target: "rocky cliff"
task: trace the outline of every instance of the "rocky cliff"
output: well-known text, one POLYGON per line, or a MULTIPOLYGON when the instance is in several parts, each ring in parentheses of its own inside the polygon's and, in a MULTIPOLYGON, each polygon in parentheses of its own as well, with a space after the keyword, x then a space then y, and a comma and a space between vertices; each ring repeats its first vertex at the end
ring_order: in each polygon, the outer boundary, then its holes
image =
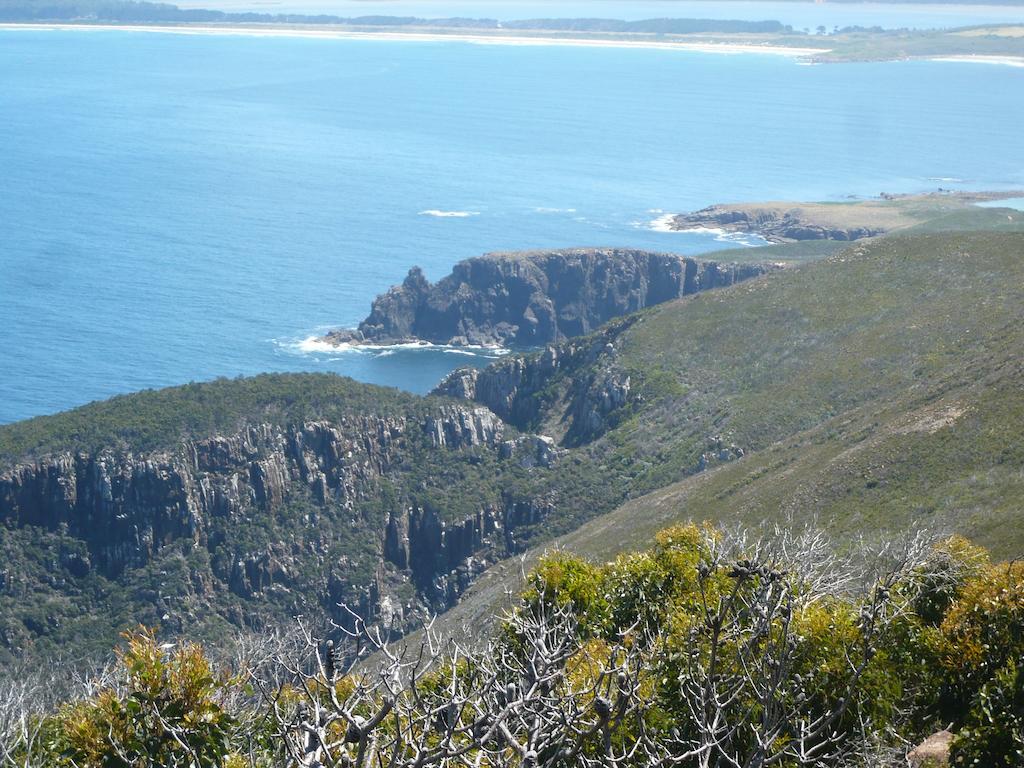
POLYGON ((524 431, 547 430, 559 433, 563 445, 572 446, 587 442, 604 433, 628 406, 639 401, 642 396, 636 378, 643 373, 631 373, 621 365, 615 344, 621 333, 633 324, 638 318, 628 317, 608 325, 596 333, 545 347, 541 352, 528 355, 518 355, 497 362, 484 369, 468 367, 454 370, 434 390, 434 394, 474 401, 483 405, 509 423, 524 431))
POLYGON ((367 417, 337 424, 313 422, 286 430, 266 424, 252 425, 239 434, 184 442, 177 451, 142 454, 107 449, 95 454, 65 452, 16 466, 0 475, 0 523, 10 526, 62 527, 89 543, 94 566, 114 577, 126 568, 144 566, 163 546, 182 538, 197 545, 211 546, 209 522, 218 518, 240 519, 249 508, 277 509, 298 486, 322 503, 335 502, 340 509, 351 510, 370 482, 386 472, 405 442, 406 420, 367 417))
POLYGON ((675 255, 625 249, 576 249, 556 251, 489 255, 457 263, 450 275, 432 285, 417 267, 411 270, 403 283, 374 300, 370 314, 355 330, 334 331, 323 338, 330 343, 393 343, 414 340, 456 345, 538 346, 585 334, 611 319, 697 291, 726 285, 765 273, 771 265, 720 263, 675 255))
POLYGON ((553 508, 549 500, 504 490, 495 478, 550 469, 560 453, 549 438, 516 433, 485 407, 436 402, 401 415, 357 415, 285 425, 267 422, 248 425, 235 433, 183 440, 173 449, 143 452, 117 447, 46 454, 0 469, 0 548, 15 555, 0 568, 0 602, 25 607, 30 595, 48 595, 41 616, 0 620, 0 651, 21 652, 37 638, 74 625, 67 611, 87 610, 87 605, 55 609, 65 595, 129 585, 124 599, 131 607, 132 621, 157 621, 169 631, 207 622, 214 613, 238 626, 312 610, 331 614, 340 602, 356 606, 367 616, 407 623, 453 603, 477 573, 497 558, 521 548, 524 531, 544 520, 553 508), (175 580, 176 564, 187 563, 187 574, 175 580), (142 583, 159 573, 157 587, 142 583))

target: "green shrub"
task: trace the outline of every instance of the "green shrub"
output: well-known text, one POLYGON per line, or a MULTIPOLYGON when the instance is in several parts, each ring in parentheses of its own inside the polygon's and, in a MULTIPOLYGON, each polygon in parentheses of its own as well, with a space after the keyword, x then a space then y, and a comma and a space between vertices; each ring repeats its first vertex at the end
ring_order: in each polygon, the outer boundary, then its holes
POLYGON ((960 595, 966 583, 970 580, 978 577, 989 564, 988 552, 959 536, 953 536, 936 546, 927 561, 916 571, 911 602, 915 612, 923 621, 937 626, 942 620, 950 606, 960 595))
POLYGON ((1024 562, 990 564, 975 577, 964 584, 960 596, 950 607, 942 621, 940 645, 945 676, 945 705, 951 717, 956 717, 968 709, 985 685, 1010 662, 1024 658, 1024 562))
POLYGON ((1018 768, 1024 764, 1024 669, 1021 661, 1011 661, 981 688, 973 702, 965 724, 954 740, 951 749, 951 763, 955 766, 975 766, 987 768, 1018 768))
POLYGON ((145 766, 224 766, 232 755, 231 740, 235 722, 221 707, 220 696, 231 680, 216 676, 201 647, 184 643, 169 652, 159 644, 153 631, 141 629, 125 635, 126 648, 118 653, 119 670, 125 677, 123 686, 105 688, 92 698, 66 707, 53 719, 51 750, 60 755, 61 764, 102 768, 141 768, 145 766))

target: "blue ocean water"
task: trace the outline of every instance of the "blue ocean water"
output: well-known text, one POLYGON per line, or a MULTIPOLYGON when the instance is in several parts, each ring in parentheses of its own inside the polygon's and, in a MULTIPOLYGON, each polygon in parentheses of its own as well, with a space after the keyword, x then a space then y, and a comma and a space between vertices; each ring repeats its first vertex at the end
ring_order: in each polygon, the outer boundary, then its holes
POLYGON ((763 55, 722 56, 673 51, 180 35, 151 33, 0 31, 0 423, 136 389, 271 370, 330 370, 415 391, 428 390, 445 371, 471 358, 444 349, 326 354, 301 343, 321 329, 356 324, 375 294, 400 281, 413 263, 438 279, 458 260, 493 250, 588 245, 623 245, 695 253, 733 245, 709 235, 664 233, 650 226, 659 215, 734 199, 822 199, 944 187, 999 188, 1024 187, 1024 69, 991 65, 916 62, 815 66, 763 55))

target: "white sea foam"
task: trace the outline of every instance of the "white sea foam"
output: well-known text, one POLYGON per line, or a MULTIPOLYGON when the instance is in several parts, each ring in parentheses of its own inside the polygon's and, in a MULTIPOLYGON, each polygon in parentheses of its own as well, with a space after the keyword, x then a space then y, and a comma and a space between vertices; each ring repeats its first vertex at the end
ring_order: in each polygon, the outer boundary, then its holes
POLYGON ((928 181, 935 181, 951 183, 965 183, 964 179, 953 177, 928 177, 928 181))
POLYGON ((676 214, 666 214, 646 223, 646 227, 654 231, 669 233, 689 233, 713 236, 716 241, 721 242, 734 243, 746 247, 756 247, 764 245, 769 242, 757 234, 740 232, 729 232, 723 229, 706 227, 693 227, 680 229, 674 228, 672 224, 676 214))
POLYGON ((463 345, 457 346, 436 344, 424 341, 412 341, 393 344, 359 344, 347 342, 335 343, 328 341, 321 335, 312 335, 297 341, 285 342, 275 341, 279 346, 301 354, 323 354, 336 355, 348 353, 369 354, 380 357, 390 356, 399 351, 423 350, 471 356, 495 357, 507 354, 511 351, 504 347, 480 345, 463 345))
POLYGON ((297 351, 308 354, 319 353, 334 353, 357 350, 357 345, 347 344, 335 344, 327 341, 321 336, 313 335, 292 344, 297 351))
POLYGON ((674 220, 676 214, 669 213, 659 216, 647 224, 649 229, 660 232, 674 232, 679 231, 671 226, 674 220))
POLYGON ((542 207, 536 207, 532 210, 537 213, 549 214, 566 213, 576 213, 578 209, 572 208, 542 207))
POLYGON ((431 216, 441 218, 463 218, 480 215, 478 211, 444 210, 430 209, 421 211, 420 210, 419 215, 431 216))

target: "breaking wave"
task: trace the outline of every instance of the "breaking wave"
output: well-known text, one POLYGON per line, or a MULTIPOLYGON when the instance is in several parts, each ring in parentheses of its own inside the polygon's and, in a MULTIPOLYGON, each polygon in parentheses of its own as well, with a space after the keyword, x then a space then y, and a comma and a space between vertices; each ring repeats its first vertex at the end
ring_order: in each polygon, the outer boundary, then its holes
POLYGON ((463 218, 480 215, 478 211, 446 210, 431 209, 420 211, 418 215, 428 216, 442 218, 463 218))
POLYGON ((668 213, 645 223, 646 228, 654 231, 668 233, 687 233, 713 236, 717 242, 736 244, 745 247, 756 247, 766 245, 768 241, 756 234, 740 232, 728 232, 720 228, 696 227, 678 229, 672 226, 676 214, 668 213))
POLYGON ((344 343, 336 344, 326 341, 322 335, 311 335, 301 339, 288 341, 275 340, 276 345, 295 354, 309 355, 314 354, 335 356, 352 353, 386 357, 401 351, 429 351, 478 357, 495 358, 508 354, 511 350, 503 347, 478 345, 462 345, 458 346, 438 344, 422 341, 414 341, 392 344, 362 344, 344 343))

